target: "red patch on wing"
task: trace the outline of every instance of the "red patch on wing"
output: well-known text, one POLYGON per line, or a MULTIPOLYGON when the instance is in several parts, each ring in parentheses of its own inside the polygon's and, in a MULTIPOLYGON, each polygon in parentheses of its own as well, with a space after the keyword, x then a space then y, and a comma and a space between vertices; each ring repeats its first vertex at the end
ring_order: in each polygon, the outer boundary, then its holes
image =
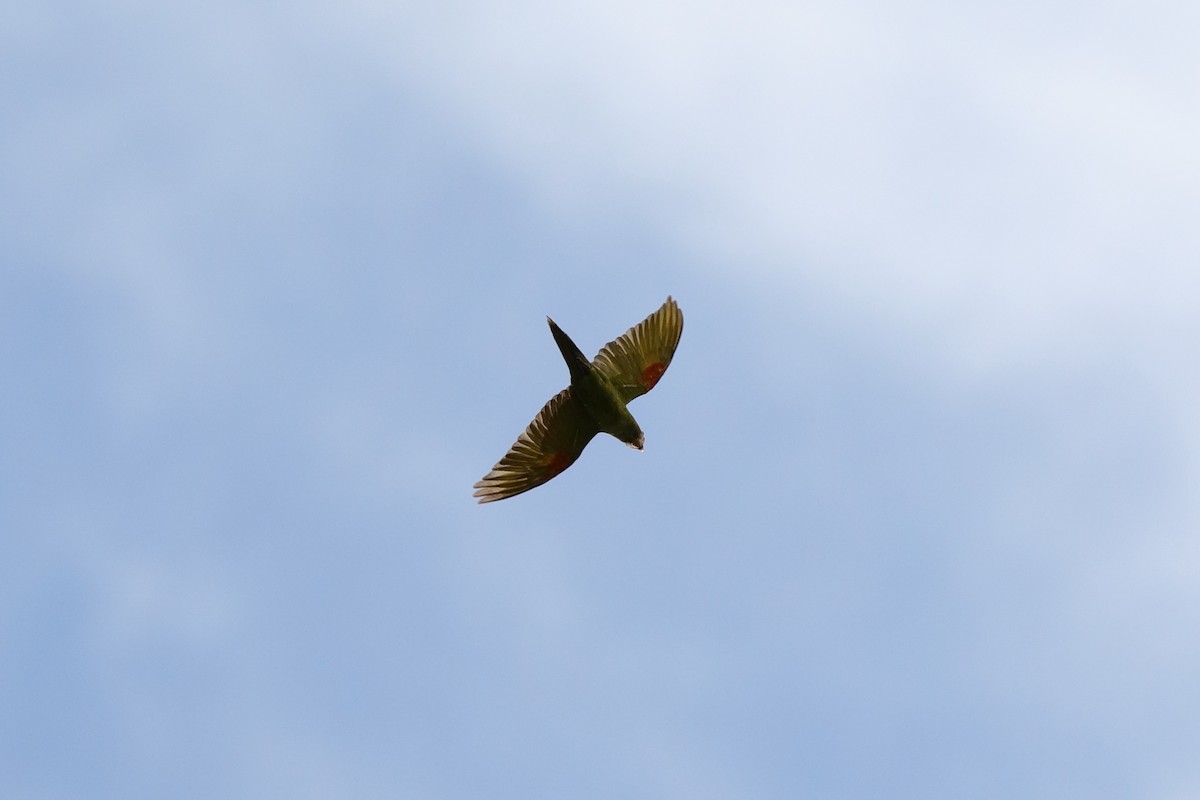
POLYGON ((666 364, 658 361, 647 366, 641 373, 641 381, 647 392, 653 388, 664 373, 666 369, 666 364))
POLYGON ((546 470, 549 478, 556 476, 567 468, 571 464, 571 460, 566 453, 560 451, 552 454, 546 465, 546 470))

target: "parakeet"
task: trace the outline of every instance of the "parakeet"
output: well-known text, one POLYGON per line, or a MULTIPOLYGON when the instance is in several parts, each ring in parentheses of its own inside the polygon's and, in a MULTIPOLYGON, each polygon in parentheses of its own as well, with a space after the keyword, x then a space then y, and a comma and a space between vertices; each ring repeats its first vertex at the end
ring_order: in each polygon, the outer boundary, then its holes
POLYGON ((671 296, 656 312, 602 348, 594 360, 589 362, 574 343, 549 316, 546 320, 570 372, 570 385, 549 400, 509 450, 485 477, 474 485, 474 494, 482 504, 511 497, 543 484, 570 467, 597 433, 607 432, 638 451, 644 448, 644 434, 627 408, 628 402, 653 389, 671 362, 682 332, 684 316, 671 296))

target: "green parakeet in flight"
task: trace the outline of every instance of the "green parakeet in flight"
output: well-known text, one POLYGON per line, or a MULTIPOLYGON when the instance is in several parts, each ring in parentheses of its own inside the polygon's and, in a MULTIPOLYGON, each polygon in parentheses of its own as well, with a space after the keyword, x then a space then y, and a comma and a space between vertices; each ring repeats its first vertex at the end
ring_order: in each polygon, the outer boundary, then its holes
POLYGON ((505 455, 484 478, 473 486, 481 504, 511 497, 545 483, 572 465, 592 438, 600 432, 608 433, 635 449, 642 450, 645 436, 626 405, 654 387, 671 362, 683 329, 683 316, 675 301, 670 296, 657 311, 600 350, 594 361, 589 361, 569 337, 547 316, 547 322, 570 371, 570 385, 549 400, 505 455))

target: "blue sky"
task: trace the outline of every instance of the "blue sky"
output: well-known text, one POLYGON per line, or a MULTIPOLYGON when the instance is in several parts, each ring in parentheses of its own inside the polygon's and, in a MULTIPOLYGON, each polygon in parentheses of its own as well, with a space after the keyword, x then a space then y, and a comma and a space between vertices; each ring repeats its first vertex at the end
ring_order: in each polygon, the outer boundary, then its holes
POLYGON ((0 34, 0 364, 6 377, 0 448, 0 795, 7 798, 324 797, 396 798, 1200 798, 1200 492, 1200 149, 1198 13, 1173 3, 516 3, 82 4, 15 1, 0 34), (657 389, 632 407, 648 437, 644 454, 601 437, 567 473, 533 493, 477 507, 470 490, 568 376, 543 320, 548 313, 589 353, 655 309, 671 293, 687 318, 679 353, 657 389))

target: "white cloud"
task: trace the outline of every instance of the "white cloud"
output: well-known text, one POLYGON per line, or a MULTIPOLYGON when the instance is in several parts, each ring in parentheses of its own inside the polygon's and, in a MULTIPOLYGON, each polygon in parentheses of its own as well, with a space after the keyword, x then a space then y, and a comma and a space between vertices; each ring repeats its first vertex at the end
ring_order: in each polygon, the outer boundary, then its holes
POLYGON ((1200 237, 1191 223, 1200 209, 1199 113, 1191 101, 1195 81, 1179 80, 1181 67, 1200 68, 1178 30, 1196 19, 1172 19, 1164 7, 1131 30, 1131 9, 1117 4, 1096 17, 1084 6, 961 8, 954 5, 758 4, 528 4, 500 9, 473 3, 431 14, 358 3, 352 36, 407 84, 424 91, 486 147, 543 190, 547 204, 584 217, 633 208, 686 250, 733 277, 820 292, 847 312, 941 342, 954 362, 973 371, 1016 360, 1079 359, 1114 325, 1124 336, 1157 338, 1163 317, 1192 324, 1200 237))

